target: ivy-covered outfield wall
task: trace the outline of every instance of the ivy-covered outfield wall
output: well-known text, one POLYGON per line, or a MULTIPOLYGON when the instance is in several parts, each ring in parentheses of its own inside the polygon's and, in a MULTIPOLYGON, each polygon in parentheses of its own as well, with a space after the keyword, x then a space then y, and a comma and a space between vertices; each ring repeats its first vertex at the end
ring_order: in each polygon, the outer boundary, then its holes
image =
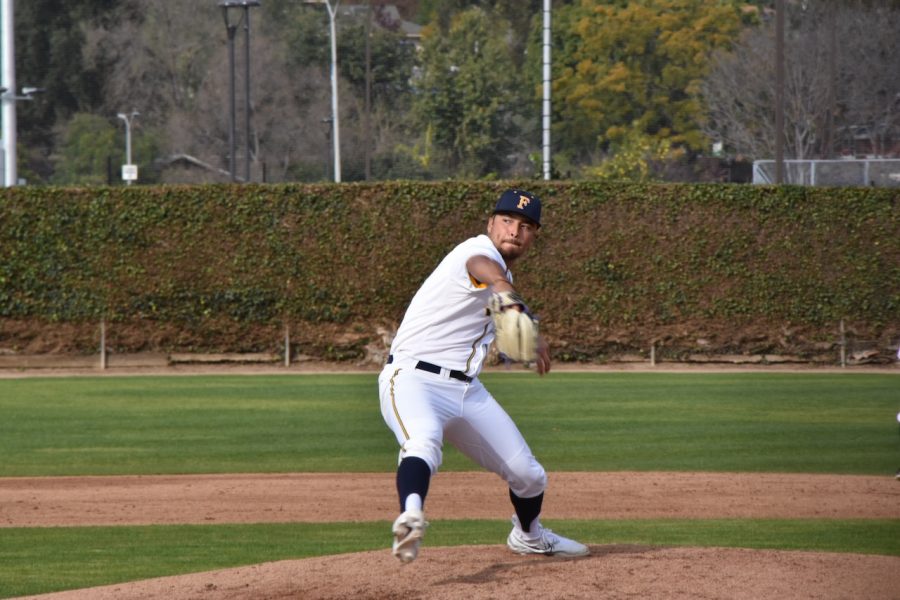
MULTIPOLYGON (((443 255, 463 238, 480 233, 498 194, 513 183, 393 182, 373 184, 74 188, 12 187, 0 192, 0 351, 95 351, 97 322, 107 322, 114 351, 277 351, 286 325, 301 352, 321 358, 361 358, 365 344, 381 343, 396 326, 411 295, 443 255)), ((831 351, 841 320, 852 333, 887 346, 900 339, 900 194, 897 190, 723 185, 667 185, 517 182, 544 199, 544 228, 531 254, 515 269, 516 281, 537 314, 559 360, 596 359, 623 352, 645 352, 654 344, 661 353, 700 352, 814 353, 831 351)))

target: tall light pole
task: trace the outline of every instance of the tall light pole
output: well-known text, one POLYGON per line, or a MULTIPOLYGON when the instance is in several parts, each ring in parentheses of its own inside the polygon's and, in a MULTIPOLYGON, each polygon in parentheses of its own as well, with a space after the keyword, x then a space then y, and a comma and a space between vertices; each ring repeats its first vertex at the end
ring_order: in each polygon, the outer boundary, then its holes
POLYGON ((18 185, 16 146, 17 142, 16 107, 16 101, 34 101, 34 95, 44 92, 44 88, 30 87, 23 87, 20 95, 2 85, 0 89, 0 100, 3 106, 3 138, 2 142, 4 155, 3 160, 3 185, 7 187, 18 185))
POLYGON ((543 9, 543 89, 542 116, 542 124, 543 134, 542 138, 543 154, 543 179, 551 180, 551 148, 550 144, 551 134, 551 0, 544 0, 543 9))
POLYGON ((238 24, 232 24, 229 20, 228 3, 221 3, 223 15, 225 22, 228 41, 229 59, 229 70, 230 74, 229 81, 230 85, 229 90, 229 169, 230 179, 232 182, 236 181, 235 158, 235 139, 236 125, 235 92, 235 63, 234 40, 238 24))
POLYGON ((260 6, 260 0, 222 0, 219 4, 222 11, 227 33, 229 48, 229 60, 230 82, 229 93, 230 103, 229 146, 229 171, 232 183, 237 180, 236 169, 236 118, 235 95, 235 54, 234 41, 238 27, 243 23, 245 34, 245 141, 245 158, 244 181, 250 181, 250 37, 250 8, 260 6), (243 14, 238 22, 232 22, 229 13, 232 8, 243 9, 243 14))
POLYGON ((785 105, 784 101, 785 87, 785 58, 784 53, 785 15, 785 0, 776 0, 776 30, 775 51, 776 57, 775 124, 775 184, 784 184, 784 115, 785 105))
POLYGON ((132 161, 131 128, 133 119, 140 115, 136 110, 128 114, 118 112, 117 117, 124 121, 126 134, 126 163, 122 168, 122 177, 126 182, 127 185, 131 185, 133 180, 137 179, 137 171, 132 161))
POLYGON ((334 160, 334 182, 341 182, 340 138, 339 127, 338 100, 337 50, 336 43, 336 26, 335 22, 338 5, 340 0, 334 0, 333 4, 328 0, 305 0, 305 4, 325 4, 327 8, 330 22, 331 66, 330 76, 332 97, 332 132, 334 160))
MULTIPOLYGON (((9 187, 18 184, 17 167, 17 125, 16 100, 4 94, 2 101, 2 145, 4 153, 3 161, 4 167, 3 185, 9 187)), ((14 26, 14 0, 0 0, 0 16, 2 31, 2 76, 0 76, 0 85, 14 95, 16 88, 14 26)))
POLYGON ((371 179, 371 101, 372 81, 371 48, 371 32, 373 20, 373 0, 368 0, 367 7, 365 33, 365 93, 364 116, 364 177, 367 182, 371 179))

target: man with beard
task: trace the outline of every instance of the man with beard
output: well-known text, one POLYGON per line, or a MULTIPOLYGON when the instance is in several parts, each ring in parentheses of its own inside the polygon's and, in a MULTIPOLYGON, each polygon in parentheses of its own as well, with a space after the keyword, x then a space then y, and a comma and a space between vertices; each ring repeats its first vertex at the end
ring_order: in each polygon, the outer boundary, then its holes
MULTIPOLYGON (((510 268, 530 249, 541 227, 541 201, 533 194, 519 190, 508 190, 502 193, 487 223, 487 232, 462 242, 447 255, 414 295, 392 344, 390 356, 378 379, 382 416, 401 446, 397 474, 400 514, 393 524, 393 554, 404 564, 415 559, 427 525, 423 509, 431 477, 436 473, 442 461, 442 446, 445 439, 477 464, 501 477, 507 483, 515 514, 512 518, 513 527, 506 542, 511 551, 521 554, 583 556, 590 553, 586 546, 545 529, 539 519, 547 476, 512 419, 477 378, 496 333, 491 311, 492 298, 505 298, 504 310, 529 311, 514 287, 510 268)), ((539 376, 551 370, 548 345, 537 337, 533 363, 539 376)))

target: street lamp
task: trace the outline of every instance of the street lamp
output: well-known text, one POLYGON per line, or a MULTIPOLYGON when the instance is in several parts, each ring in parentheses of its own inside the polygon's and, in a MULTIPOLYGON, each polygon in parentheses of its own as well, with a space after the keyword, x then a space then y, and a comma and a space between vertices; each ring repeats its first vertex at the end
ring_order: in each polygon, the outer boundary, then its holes
POLYGON ((137 179, 137 168, 132 162, 131 129, 133 119, 140 115, 137 111, 133 111, 129 114, 119 113, 116 116, 124 121, 126 130, 126 164, 122 166, 122 179, 125 180, 127 185, 131 185, 133 181, 137 179))
POLYGON ((232 182, 236 181, 235 154, 236 113, 235 106, 235 68, 234 39, 238 28, 242 23, 245 34, 245 154, 245 165, 244 182, 250 181, 250 21, 249 8, 260 6, 260 0, 223 0, 219 3, 225 22, 229 46, 230 94, 229 163, 229 171, 232 182), (243 9, 243 13, 240 19, 234 24, 230 19, 229 13, 232 8, 243 9))
POLYGON ((10 91, 5 87, 0 87, 0 99, 12 101, 30 101, 34 100, 34 95, 45 92, 45 88, 29 87, 25 87, 21 88, 21 94, 18 95, 10 91))
POLYGON ((339 129, 338 99, 336 31, 335 21, 337 9, 340 0, 334 0, 333 6, 330 0, 305 0, 304 4, 325 4, 327 8, 330 22, 331 68, 332 116, 334 165, 334 182, 341 182, 340 138, 339 129))
POLYGON ((43 93, 45 89, 34 87, 23 87, 18 95, 13 91, 4 86, 0 88, 0 102, 2 106, 3 136, 2 143, 4 155, 2 159, 3 165, 3 185, 8 187, 18 185, 17 164, 17 127, 16 102, 21 101, 33 101, 35 94, 43 93))
MULTIPOLYGON (((330 144, 332 137, 333 123, 333 119, 330 117, 321 119, 321 122, 326 126, 325 133, 325 137, 330 144)), ((329 173, 331 170, 331 160, 330 156, 326 152, 326 166, 325 177, 327 180, 329 173)))

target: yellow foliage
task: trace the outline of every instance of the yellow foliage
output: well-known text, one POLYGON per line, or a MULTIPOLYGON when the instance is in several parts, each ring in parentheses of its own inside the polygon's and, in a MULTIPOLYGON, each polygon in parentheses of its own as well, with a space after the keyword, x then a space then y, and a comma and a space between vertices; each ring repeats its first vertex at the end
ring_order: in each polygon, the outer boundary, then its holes
POLYGON ((554 83, 554 93, 559 102, 555 106, 560 115, 559 138, 574 147, 589 148, 599 142, 601 149, 615 143, 621 148, 621 134, 637 124, 641 132, 651 138, 666 139, 698 149, 706 145, 700 128, 701 108, 695 97, 708 67, 708 56, 714 50, 731 43, 741 29, 741 14, 736 5, 728 2, 704 2, 697 0, 647 0, 611 3, 605 0, 582 0, 560 8, 560 20, 567 29, 559 34, 573 50, 563 58, 564 64, 554 65, 554 72, 559 73, 554 83))
POLYGON ((645 134, 634 127, 626 131, 622 128, 611 128, 607 133, 622 140, 614 145, 606 159, 597 166, 585 168, 585 175, 590 178, 609 181, 618 180, 633 181, 637 182, 650 180, 650 166, 651 162, 676 158, 683 154, 683 149, 673 149, 671 142, 667 139, 655 138, 645 134))
POLYGON ((433 139, 433 125, 429 124, 426 128, 423 140, 417 142, 411 147, 403 143, 396 145, 396 150, 399 154, 408 156, 427 170, 430 166, 432 161, 433 139))

